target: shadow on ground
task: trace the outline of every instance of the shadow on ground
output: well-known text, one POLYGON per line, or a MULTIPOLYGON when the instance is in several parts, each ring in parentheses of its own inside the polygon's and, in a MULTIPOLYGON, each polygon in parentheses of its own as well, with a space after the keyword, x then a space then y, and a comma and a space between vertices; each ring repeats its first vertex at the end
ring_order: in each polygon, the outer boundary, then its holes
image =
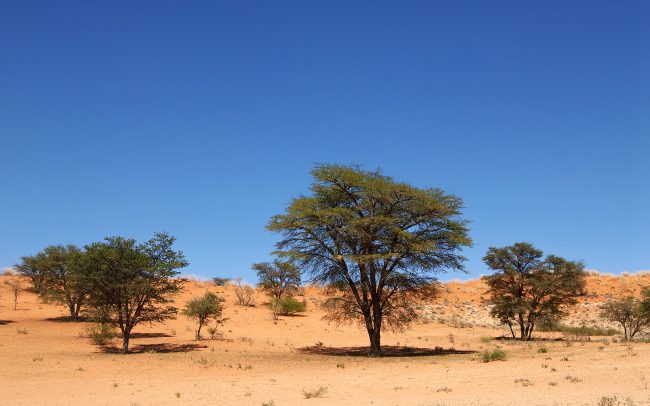
POLYGON ((59 322, 63 323, 72 322, 83 322, 90 321, 90 319, 85 317, 80 316, 77 320, 76 318, 76 320, 69 316, 58 316, 60 317, 56 317, 46 318, 45 321, 54 322, 59 322))
MULTIPOLYGON (((435 348, 408 347, 396 346, 382 346, 382 353, 381 357, 409 357, 432 356, 438 356, 458 354, 473 354, 478 351, 435 348)), ((335 347, 311 346, 298 349, 303 353, 310 354, 337 356, 370 356, 370 347, 335 347)))
POLYGON ((0 325, 4 325, 12 323, 14 323, 14 321, 12 320, 0 320, 0 325))
POLYGON ((493 340, 503 341, 516 342, 522 343, 531 342, 539 342, 560 341, 565 341, 564 337, 553 338, 537 337, 533 337, 526 341, 522 340, 518 338, 506 337, 501 336, 497 337, 493 337, 493 340))
MULTIPOLYGON (((208 347, 206 345, 194 344, 179 344, 161 343, 159 344, 145 344, 133 346, 129 349, 129 354, 152 353, 182 353, 189 352, 208 347)), ((99 350, 104 353, 115 354, 121 353, 121 348, 117 347, 103 347, 99 350)))
POLYGON ((165 333, 155 332, 153 333, 131 333, 131 339, 142 338, 164 338, 171 337, 173 336, 165 333))

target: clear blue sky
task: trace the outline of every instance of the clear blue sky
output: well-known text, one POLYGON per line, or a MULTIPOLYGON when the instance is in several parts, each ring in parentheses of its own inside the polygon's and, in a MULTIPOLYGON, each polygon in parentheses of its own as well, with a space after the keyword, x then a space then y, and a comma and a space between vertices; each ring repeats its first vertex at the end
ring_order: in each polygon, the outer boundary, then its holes
POLYGON ((253 281, 250 263, 268 259, 277 237, 264 230, 269 217, 282 211, 293 196, 307 192, 314 162, 357 163, 419 186, 436 186, 464 198, 475 246, 465 251, 471 276, 487 272, 480 259, 488 248, 527 240, 547 252, 585 261, 588 267, 612 273, 650 268, 650 2, 630 1, 458 2, 239 1, 213 2, 3 1, 0 6, 0 268, 54 243, 86 244, 112 234, 144 239, 157 230, 173 233, 192 265, 185 272, 208 276, 240 276, 253 281))

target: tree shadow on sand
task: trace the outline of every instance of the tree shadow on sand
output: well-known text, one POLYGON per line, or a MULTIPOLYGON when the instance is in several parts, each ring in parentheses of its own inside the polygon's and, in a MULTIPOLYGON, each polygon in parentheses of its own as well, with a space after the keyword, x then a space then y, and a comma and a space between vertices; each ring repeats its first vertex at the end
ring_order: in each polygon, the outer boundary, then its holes
POLYGON ((0 325, 6 325, 12 323, 14 323, 14 321, 12 320, 0 320, 0 325))
POLYGON ((46 318, 45 321, 54 322, 65 323, 72 322, 76 323, 77 322, 84 322, 91 321, 91 319, 86 317, 80 316, 75 320, 70 316, 57 316, 59 317, 54 317, 46 318))
POLYGON ((564 341, 566 340, 562 337, 553 338, 539 337, 533 337, 525 341, 518 338, 507 337, 503 336, 498 336, 500 337, 493 337, 493 340, 501 341, 514 342, 524 343, 541 342, 547 342, 564 341))
MULTIPOLYGON (((207 348, 207 345, 193 344, 182 344, 160 343, 158 344, 145 344, 133 346, 129 350, 129 354, 154 353, 182 353, 194 351, 204 348, 207 348)), ((121 348, 117 347, 101 347, 100 351, 104 353, 115 354, 122 354, 121 348)))
MULTIPOLYGON (((460 354, 473 354, 478 351, 436 348, 407 347, 397 346, 382 346, 382 352, 381 357, 411 357, 434 356, 438 356, 460 354)), ((303 353, 317 355, 340 356, 370 356, 370 348, 365 346, 361 347, 336 347, 311 346, 298 349, 303 353)))

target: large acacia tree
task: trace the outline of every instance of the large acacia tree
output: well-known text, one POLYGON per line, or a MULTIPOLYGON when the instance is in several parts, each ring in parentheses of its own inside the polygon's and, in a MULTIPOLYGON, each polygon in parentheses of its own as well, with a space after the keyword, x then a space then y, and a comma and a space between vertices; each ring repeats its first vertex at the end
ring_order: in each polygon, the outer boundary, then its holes
POLYGON ((510 328, 511 334, 515 337, 514 325, 519 328, 520 339, 529 340, 536 325, 540 322, 556 321, 565 315, 569 307, 577 302, 577 297, 584 293, 585 281, 584 265, 580 262, 572 261, 553 255, 543 258, 543 252, 528 243, 522 242, 501 248, 491 247, 483 259, 487 266, 497 272, 484 278, 488 286, 492 304, 491 315, 510 328))
POLYGON ((462 200, 437 188, 423 189, 395 181, 377 171, 364 171, 357 167, 330 165, 319 165, 312 172, 314 181, 311 187, 312 195, 294 198, 283 214, 274 216, 268 226, 268 230, 281 233, 283 238, 277 245, 277 254, 290 258, 311 275, 311 282, 327 286, 328 299, 325 306, 329 309, 328 319, 339 321, 360 321, 365 327, 369 337, 371 354, 381 354, 381 331, 384 326, 395 329, 404 327, 415 318, 415 305, 419 299, 432 297, 435 293, 436 273, 448 270, 463 270, 463 258, 460 254, 462 247, 471 245, 466 221, 461 216, 462 200))

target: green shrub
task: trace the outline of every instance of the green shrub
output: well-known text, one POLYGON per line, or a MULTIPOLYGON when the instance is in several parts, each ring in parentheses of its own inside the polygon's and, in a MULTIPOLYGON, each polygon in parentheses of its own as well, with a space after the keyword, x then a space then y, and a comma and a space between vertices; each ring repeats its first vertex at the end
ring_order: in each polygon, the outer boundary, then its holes
POLYGON ((485 344, 487 344, 491 342, 492 338, 491 336, 483 335, 480 337, 480 341, 485 344))
POLYGON ((506 352, 501 349, 497 348, 492 351, 487 351, 489 350, 483 351, 480 355, 480 360, 485 363, 493 361, 501 360, 501 361, 506 359, 506 352))
POLYGON ((539 353, 546 353, 548 352, 548 348, 547 348, 543 346, 541 347, 539 347, 537 351, 539 353))
POLYGON ((109 324, 105 323, 100 323, 87 327, 85 331, 88 336, 95 345, 99 345, 104 346, 110 343, 117 335, 113 326, 109 324))
POLYGON ((546 332, 561 332, 569 335, 582 336, 612 336, 618 334, 618 330, 611 328, 605 328, 594 326, 590 326, 582 325, 578 327, 570 326, 564 324, 556 321, 549 322, 545 322, 539 326, 539 330, 546 332))
POLYGON ((298 313, 305 312, 306 308, 306 303, 299 301, 293 297, 284 297, 277 301, 274 300, 274 303, 271 304, 272 307, 276 308, 278 313, 287 316, 294 315, 298 313))

